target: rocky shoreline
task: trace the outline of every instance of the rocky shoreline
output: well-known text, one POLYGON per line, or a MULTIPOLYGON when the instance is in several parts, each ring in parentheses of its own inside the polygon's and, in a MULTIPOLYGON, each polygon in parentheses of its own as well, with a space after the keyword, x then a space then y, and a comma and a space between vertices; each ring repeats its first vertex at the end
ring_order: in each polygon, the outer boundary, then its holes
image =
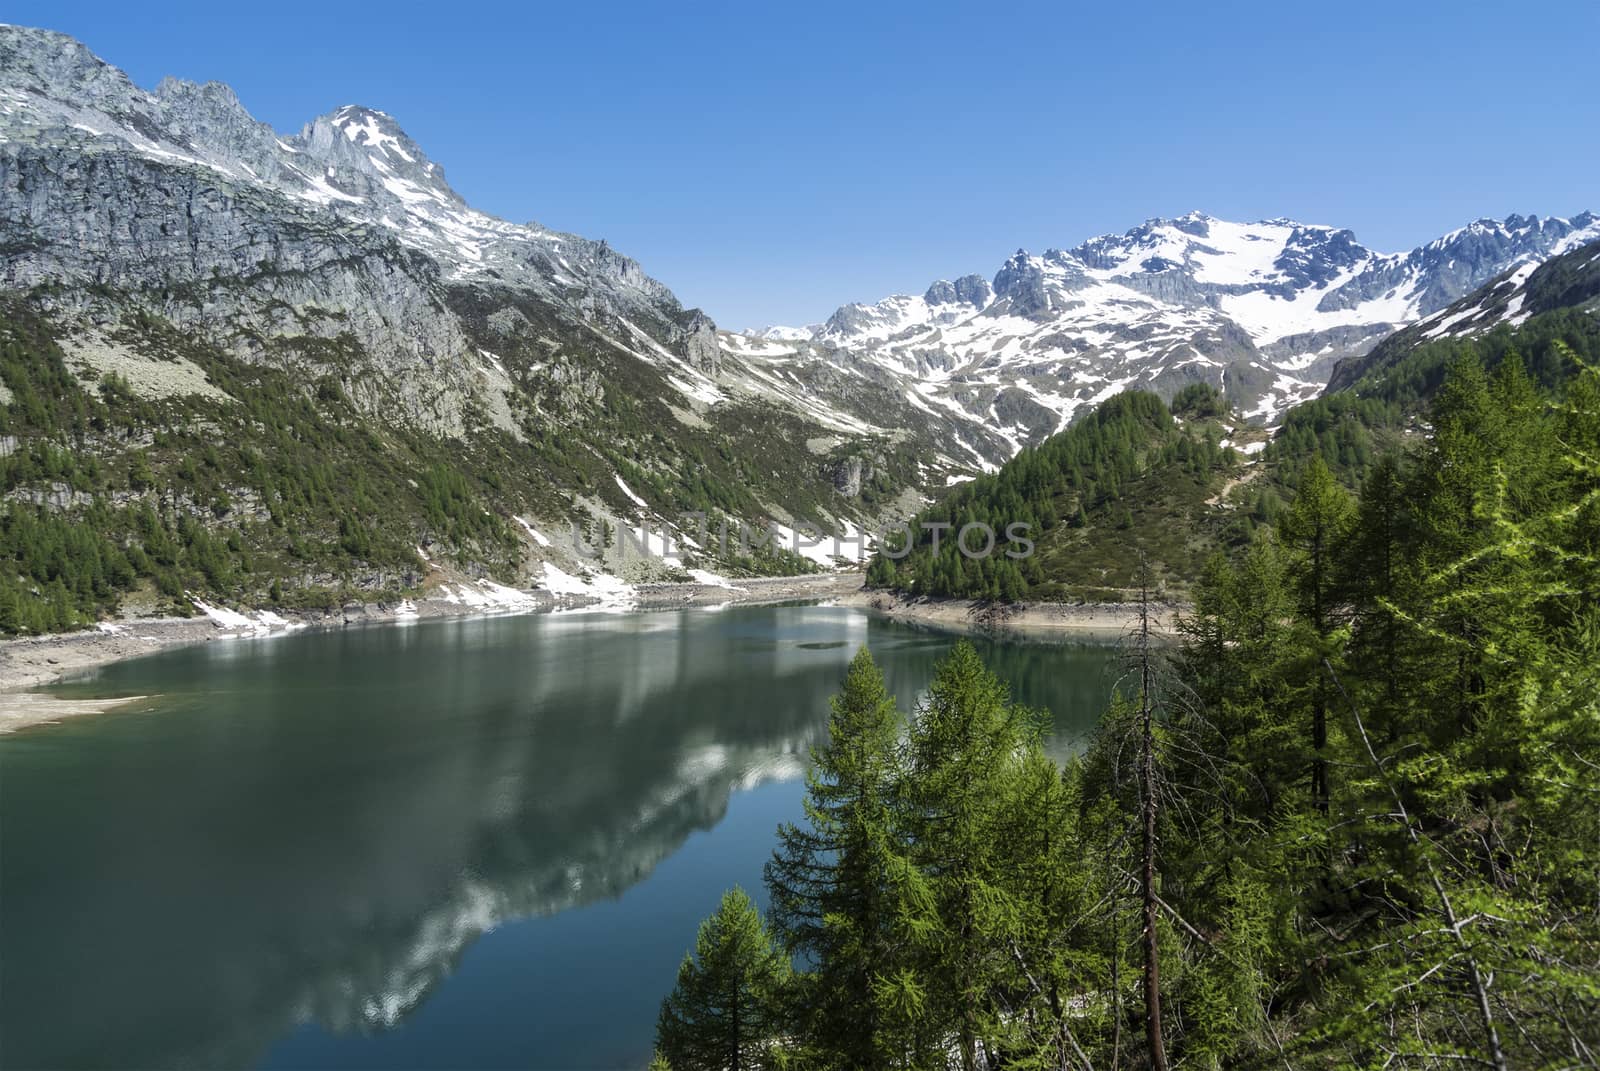
MULTIPOLYGON (((982 601, 904 596, 892 592, 860 589, 840 601, 892 619, 966 631, 1027 634, 1077 633, 1089 639, 1116 640, 1138 624, 1138 605, 1133 603, 1064 603, 1042 602, 998 605, 982 601)), ((1167 639, 1176 634, 1176 617, 1187 608, 1179 603, 1151 603, 1151 630, 1167 639)))
MULTIPOLYGON (((719 585, 699 583, 650 583, 635 586, 633 599, 624 606, 581 599, 558 599, 545 592, 521 592, 516 603, 490 605, 469 603, 447 592, 396 603, 353 604, 331 611, 259 613, 255 616, 216 610, 189 618, 136 618, 78 632, 0 641, 0 735, 74 716, 110 710, 131 701, 130 697, 68 700, 35 690, 99 666, 183 645, 280 634, 301 629, 330 629, 433 618, 502 613, 582 612, 635 612, 728 605, 755 605, 797 601, 833 603, 862 609, 892 619, 954 630, 1043 634, 1077 633, 1091 639, 1115 639, 1137 622, 1137 607, 1125 604, 1074 604, 1040 603, 1003 607, 962 600, 911 598, 862 588, 859 572, 746 579, 719 585)), ((1171 633, 1175 605, 1158 604, 1153 622, 1159 632, 1171 633)))

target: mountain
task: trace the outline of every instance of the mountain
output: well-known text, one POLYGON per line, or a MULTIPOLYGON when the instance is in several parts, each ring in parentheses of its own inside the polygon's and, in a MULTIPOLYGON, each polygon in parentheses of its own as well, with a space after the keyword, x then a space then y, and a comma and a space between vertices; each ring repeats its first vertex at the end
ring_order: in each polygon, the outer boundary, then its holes
POLYGON ((1381 376, 1422 346, 1435 341, 1471 338, 1489 333, 1498 327, 1515 328, 1542 314, 1569 310, 1579 316, 1600 314, 1600 239, 1573 248, 1542 262, 1527 262, 1497 277, 1484 286, 1413 325, 1386 338, 1364 356, 1341 361, 1334 369, 1328 385, 1329 392, 1355 388, 1363 379, 1381 376))
POLYGON ((1145 387, 1169 397, 1187 383, 1203 380, 1223 389, 1236 407, 1258 422, 1273 423, 1293 403, 1319 394, 1338 361, 1363 354, 1397 328, 1433 314, 1514 265, 1535 263, 1600 235, 1600 219, 1587 212, 1567 219, 1514 216, 1476 222, 1402 255, 1373 252, 1350 231, 1280 219, 1244 224, 1196 214, 1150 221, 1121 235, 1096 237, 1070 250, 1018 251, 989 280, 976 274, 934 283, 921 296, 897 295, 872 304, 847 304, 816 329, 768 329, 760 335, 766 345, 789 343, 795 353, 824 353, 842 364, 877 366, 905 378, 909 400, 930 410, 960 412, 1002 434, 1013 449, 1041 439, 1120 390, 1145 387))
MULTIPOLYGON (((23 569, 15 592, 0 591, 0 618, 43 599, 58 624, 114 606, 117 592, 153 585, 172 600, 188 589, 246 601, 263 597, 272 579, 292 593, 408 589, 443 566, 527 587, 552 574, 594 576, 567 530, 651 527, 655 562, 610 557, 604 567, 640 579, 680 574, 684 565, 767 571, 808 567, 792 555, 737 562, 707 546, 667 555, 658 534, 687 535, 680 515, 695 510, 738 526, 814 524, 829 532, 861 528, 881 514, 914 508, 953 464, 940 447, 956 417, 922 413, 884 370, 785 357, 781 364, 727 335, 607 243, 474 211, 392 116, 360 105, 341 106, 285 135, 251 117, 228 86, 165 80, 148 92, 67 35, 4 25, 0 30, 0 342, 7 347, 1 463, 6 500, 47 510, 0 548, 22 556, 79 538, 61 524, 105 532, 84 573, 23 569)), ((1003 448, 995 436, 966 432, 992 454, 1003 448)))
POLYGON ((1351 491, 1359 487, 1379 455, 1415 449, 1427 441, 1431 405, 1452 366, 1465 359, 1494 374, 1506 360, 1516 358, 1537 388, 1559 399, 1581 363, 1600 364, 1600 238, 1540 262, 1517 266, 1416 324, 1388 336, 1366 355, 1339 363, 1324 394, 1288 408, 1274 432, 1241 422, 1209 383, 1194 383, 1176 392, 1169 407, 1148 391, 1125 391, 1103 400, 1070 427, 1020 451, 996 471, 963 484, 920 513, 909 550, 896 541, 869 564, 868 583, 916 595, 953 596, 997 603, 1028 599, 1120 598, 1136 583, 1142 558, 1154 580, 1182 592, 1199 576, 1207 556, 1218 548, 1246 543, 1258 525, 1271 521, 1295 494, 1306 465, 1318 456, 1351 491), (952 536, 968 525, 986 525, 1008 551, 1003 533, 1014 521, 1026 522, 1030 553, 1017 559, 967 557, 952 536))
POLYGON ((1475 286, 1600 236, 1595 216, 1478 222, 1402 256, 1371 252, 1346 231, 1279 220, 1239 225, 1195 213, 1036 256, 1019 251, 990 280, 973 274, 870 305, 846 305, 820 326, 725 332, 606 242, 475 211, 392 115, 350 103, 283 134, 254 119, 227 86, 167 80, 147 91, 67 35, 0 25, 0 560, 0 630, 24 631, 86 623, 119 607, 183 609, 192 595, 239 603, 324 606, 482 580, 562 594, 615 591, 614 574, 633 580, 833 567, 836 547, 773 553, 705 544, 691 513, 718 527, 857 533, 916 513, 955 483, 995 468, 1122 390, 1144 386, 1169 399, 1188 384, 1213 383, 1253 422, 1275 424, 1293 401, 1318 393, 1337 362, 1361 356, 1395 328, 1444 311, 1475 286), (585 531, 614 537, 601 558, 586 555, 585 531))
MULTIPOLYGON (((701 368, 714 368, 717 350, 710 321, 682 309, 667 289, 606 245, 529 224, 516 226, 474 211, 448 186, 443 173, 388 115, 358 106, 341 107, 286 138, 250 117, 228 86, 165 80, 146 93, 69 37, 11 26, 0 32, 0 129, 4 136, 4 258, 0 281, 8 289, 52 288, 51 308, 90 308, 105 300, 99 289, 247 354, 260 352, 263 338, 351 336, 379 365, 398 416, 449 435, 463 431, 474 380, 498 378, 461 317, 450 308, 450 288, 474 284, 519 293, 645 350, 660 346, 677 358, 676 374, 703 387, 701 368)), ((515 336, 525 320, 508 304, 488 328, 504 337, 515 336)))
POLYGON ((1324 395, 1290 409, 1261 458, 1281 491, 1297 486, 1299 469, 1318 454, 1349 487, 1359 485, 1372 461, 1387 449, 1412 446, 1429 431, 1430 408, 1451 367, 1467 360, 1492 374, 1514 357, 1539 389, 1560 398, 1581 362, 1600 362, 1600 243, 1597 239, 1540 263, 1519 265, 1429 317, 1384 339, 1366 355, 1339 362, 1324 395))

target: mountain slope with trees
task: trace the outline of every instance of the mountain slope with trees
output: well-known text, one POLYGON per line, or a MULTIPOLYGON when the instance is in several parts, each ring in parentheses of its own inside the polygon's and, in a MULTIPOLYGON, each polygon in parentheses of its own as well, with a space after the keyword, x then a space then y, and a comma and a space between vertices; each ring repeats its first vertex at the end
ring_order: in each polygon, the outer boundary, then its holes
POLYGON ((1449 369, 1462 360, 1472 360, 1491 372, 1515 356, 1541 391, 1558 394, 1584 364, 1600 361, 1600 243, 1592 243, 1538 265, 1528 265, 1478 290, 1429 320, 1390 336, 1362 360, 1340 363, 1324 396, 1291 409, 1264 455, 1280 484, 1292 490, 1306 461, 1319 454, 1349 487, 1357 486, 1375 458, 1387 448, 1420 438, 1426 431, 1426 408, 1441 388, 1449 369))
POLYGON ((1026 448, 997 472, 962 485, 913 520, 909 552, 902 536, 873 558, 866 578, 870 585, 894 587, 919 595, 1003 600, 1062 598, 1072 594, 1119 591, 1135 585, 1138 554, 1144 553, 1160 578, 1176 583, 1194 575, 1226 524, 1210 507, 1209 500, 1242 466, 1243 457, 1221 442, 1228 433, 1219 418, 1227 411, 1219 393, 1205 383, 1179 391, 1170 410, 1155 394, 1128 391, 1105 401, 1083 420, 1036 447, 1026 448), (983 525, 996 534, 996 549, 985 557, 975 554, 986 542, 982 529, 973 529, 963 554, 961 533, 969 525, 983 525))
MULTIPOLYGON (((821 515, 859 510, 878 496, 891 502, 915 467, 909 443, 878 442, 877 468, 852 497, 840 494, 828 457, 783 448, 773 430, 803 438, 817 429, 785 411, 730 406, 668 437, 659 429, 676 421, 657 391, 610 392, 580 401, 545 401, 566 418, 557 429, 533 402, 510 431, 491 427, 447 443, 404 422, 378 423, 352 398, 348 381, 301 367, 246 361, 147 315, 106 340, 148 375, 187 376, 183 391, 152 392, 113 370, 86 376, 76 338, 24 301, 0 301, 0 562, 0 631, 30 633, 81 627, 116 612, 130 597, 149 610, 188 613, 191 595, 230 604, 300 609, 415 593, 435 562, 511 584, 531 585, 552 553, 517 518, 534 518, 558 540, 575 525, 599 543, 599 525, 620 527, 641 514, 629 491, 650 502, 650 518, 701 510, 711 518, 763 518, 780 502, 821 515)), ((723 568, 796 573, 812 566, 780 548, 723 564, 723 568)), ((619 361, 615 377, 650 374, 619 361)), ((323 352, 340 361, 338 343, 323 352)))

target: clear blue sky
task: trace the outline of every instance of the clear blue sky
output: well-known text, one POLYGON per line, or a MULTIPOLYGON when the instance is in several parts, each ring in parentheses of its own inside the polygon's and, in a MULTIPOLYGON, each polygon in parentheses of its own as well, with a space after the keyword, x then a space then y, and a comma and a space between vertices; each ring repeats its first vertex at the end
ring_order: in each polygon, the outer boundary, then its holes
POLYGON ((498 215, 605 238, 727 327, 817 321, 841 303, 921 290, 934 278, 993 271, 1018 246, 1037 251, 1197 208, 1228 219, 1286 217, 1350 227, 1370 247, 1404 250, 1482 215, 1600 211, 1600 94, 1595 79, 1600 3, 1348 3, 1329 5, 1122 2, 1102 4, 677 3, 448 4, 278 3, 248 5, 7 0, 0 19, 70 32, 147 88, 165 74, 230 82, 251 112, 286 132, 343 103, 362 103, 393 114, 473 205, 498 215))

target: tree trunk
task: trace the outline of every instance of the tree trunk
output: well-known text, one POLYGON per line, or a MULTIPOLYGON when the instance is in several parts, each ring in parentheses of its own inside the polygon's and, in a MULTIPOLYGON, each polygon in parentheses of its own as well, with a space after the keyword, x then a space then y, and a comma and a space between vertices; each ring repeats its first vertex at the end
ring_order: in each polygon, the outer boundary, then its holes
POLYGON ((1120 1071, 1120 1059, 1123 1018, 1122 995, 1120 980, 1120 918, 1121 896, 1120 891, 1111 889, 1111 854, 1107 848, 1107 868, 1108 888, 1111 892, 1112 918, 1111 923, 1111 986, 1113 1005, 1112 1036, 1111 1071, 1120 1071))
POLYGON ((962 914, 960 934, 960 957, 962 1020, 960 1043, 963 1071, 976 1071, 976 1037, 977 1033, 970 975, 973 959, 971 952, 972 932, 971 880, 963 867, 962 914))
POLYGON ((730 1007, 731 1015, 732 1038, 731 1071, 741 1071, 742 1042, 739 1009, 739 999, 737 978, 735 978, 732 991, 732 998, 730 1007))
MULTIPOLYGON (((1329 811, 1328 765, 1326 756, 1327 738, 1327 705, 1323 681, 1319 673, 1316 684, 1313 707, 1312 743, 1313 747, 1312 792, 1315 808, 1325 817, 1329 811)), ((1312 558, 1313 612, 1313 625, 1319 641, 1326 638, 1327 630, 1323 600, 1325 561, 1324 536, 1320 528, 1313 538, 1312 558)))
POLYGON ((1164 1048, 1160 993, 1158 931, 1158 901, 1155 886, 1155 866, 1157 803, 1155 791, 1153 712, 1151 698, 1152 682, 1148 604, 1149 600, 1147 572, 1141 561, 1141 584, 1139 649, 1141 680, 1141 737, 1139 786, 1142 817, 1142 858, 1141 879, 1144 921, 1144 991, 1147 1040, 1152 1071, 1166 1071, 1168 1065, 1164 1048))

